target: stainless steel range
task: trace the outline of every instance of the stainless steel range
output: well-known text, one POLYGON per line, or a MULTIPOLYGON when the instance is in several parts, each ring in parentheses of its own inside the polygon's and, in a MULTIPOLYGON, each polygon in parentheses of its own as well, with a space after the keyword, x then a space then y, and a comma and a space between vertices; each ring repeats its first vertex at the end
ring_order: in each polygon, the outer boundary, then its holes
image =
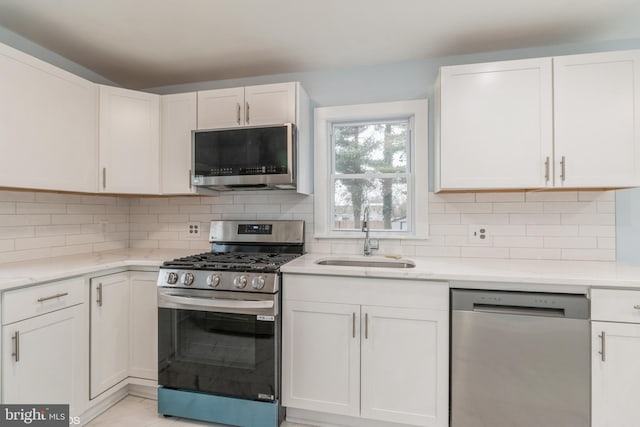
POLYGON ((158 280, 158 343, 159 369, 158 412, 164 414, 245 427, 277 427, 283 419, 284 411, 280 404, 281 336, 280 303, 281 265, 304 253, 304 221, 212 221, 209 239, 213 247, 209 252, 165 262, 160 269, 158 280))

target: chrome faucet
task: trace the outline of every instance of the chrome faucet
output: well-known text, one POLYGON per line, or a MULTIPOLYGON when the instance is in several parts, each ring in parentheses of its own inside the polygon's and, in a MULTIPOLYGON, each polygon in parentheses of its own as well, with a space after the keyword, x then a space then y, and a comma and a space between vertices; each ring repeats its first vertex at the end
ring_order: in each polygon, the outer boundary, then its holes
POLYGON ((362 223, 362 231, 365 232, 364 248, 364 255, 369 257, 372 253, 371 243, 370 241, 369 210, 369 206, 367 203, 364 208, 362 223))

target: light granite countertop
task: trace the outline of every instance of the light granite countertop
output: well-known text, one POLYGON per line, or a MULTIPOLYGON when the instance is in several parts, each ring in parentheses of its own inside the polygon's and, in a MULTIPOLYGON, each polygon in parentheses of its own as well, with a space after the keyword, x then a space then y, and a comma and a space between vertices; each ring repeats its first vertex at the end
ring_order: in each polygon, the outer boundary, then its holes
POLYGON ((451 287, 550 292, 587 293, 589 288, 596 287, 629 288, 640 288, 640 266, 634 266, 613 262, 526 260, 483 259, 459 258, 428 258, 418 257, 408 258, 416 264, 414 268, 392 268, 318 265, 317 261, 326 259, 390 261, 394 259, 381 256, 366 257, 362 256, 315 254, 307 254, 285 265, 280 269, 285 273, 310 274, 345 276, 358 276, 450 282, 451 287))
MULTIPOLYGON (((590 288, 613 288, 640 289, 640 267, 613 262, 506 260, 458 258, 433 258, 415 257, 411 259, 416 267, 407 269, 371 267, 318 265, 316 261, 329 258, 338 259, 394 260, 380 256, 367 257, 351 255, 307 254, 283 266, 281 270, 285 273, 391 278, 398 279, 450 282, 452 287, 461 287, 487 289, 542 291, 555 292, 587 293, 590 288)), ((0 291, 9 289, 112 269, 130 267, 158 268, 163 261, 194 254, 194 250, 176 249, 125 249, 120 250, 0 264, 0 291)))
POLYGON ((110 269, 136 266, 140 267, 159 267, 164 261, 193 254, 193 250, 170 249, 166 250, 150 249, 125 249, 119 250, 57 257, 34 260, 0 264, 0 291, 30 285, 36 283, 46 282, 65 278, 83 275, 110 269))

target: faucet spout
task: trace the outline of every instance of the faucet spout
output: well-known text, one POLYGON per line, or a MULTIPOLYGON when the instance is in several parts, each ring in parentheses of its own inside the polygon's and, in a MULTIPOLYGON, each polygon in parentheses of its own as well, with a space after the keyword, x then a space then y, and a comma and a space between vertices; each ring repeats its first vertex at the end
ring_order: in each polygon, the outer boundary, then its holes
POLYGON ((369 256, 372 254, 370 237, 369 214, 369 205, 367 204, 364 208, 362 224, 362 230, 365 234, 364 245, 363 251, 365 256, 369 256))

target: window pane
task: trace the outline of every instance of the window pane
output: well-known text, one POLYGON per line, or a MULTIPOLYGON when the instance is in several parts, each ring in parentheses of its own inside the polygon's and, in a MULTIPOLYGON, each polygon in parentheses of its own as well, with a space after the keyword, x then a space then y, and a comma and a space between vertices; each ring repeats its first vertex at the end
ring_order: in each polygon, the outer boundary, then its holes
POLYGON ((407 198, 408 186, 406 176, 396 178, 350 179, 335 179, 334 184, 334 230, 360 230, 362 225, 361 221, 365 205, 368 201, 369 207, 370 228, 379 230, 408 231, 408 220, 407 216, 408 208, 407 198))
POLYGON ((369 172, 378 173, 386 173, 407 172, 408 145, 409 125, 408 121, 347 124, 333 124, 335 156, 334 160, 335 174, 360 174, 369 172))

